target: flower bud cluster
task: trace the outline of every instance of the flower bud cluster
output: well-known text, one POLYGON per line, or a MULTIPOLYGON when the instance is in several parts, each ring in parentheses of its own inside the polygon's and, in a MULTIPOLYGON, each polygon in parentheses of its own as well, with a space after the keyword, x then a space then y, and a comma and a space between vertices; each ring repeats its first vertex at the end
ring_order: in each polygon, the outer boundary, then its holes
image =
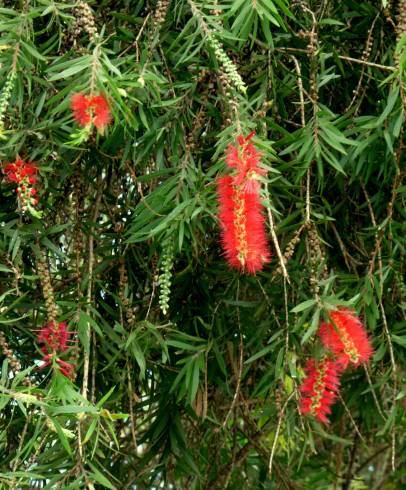
POLYGON ((40 281, 42 288, 45 301, 46 310, 49 323, 54 322, 58 314, 58 309, 55 300, 48 269, 45 259, 42 256, 37 262, 37 270, 40 281))
POLYGON ((222 67, 230 82, 236 89, 245 94, 247 89, 245 84, 237 70, 235 65, 228 56, 219 42, 213 35, 208 36, 208 41, 210 45, 214 51, 216 57, 221 67, 222 67))
POLYGON ((130 299, 127 295, 126 292, 128 284, 128 276, 125 264, 124 256, 120 258, 119 274, 120 275, 119 282, 119 292, 118 292, 127 324, 132 327, 136 322, 136 313, 138 309, 138 306, 133 307, 130 299))
POLYGON ((154 28, 157 29, 162 25, 165 20, 170 3, 170 0, 158 0, 153 16, 153 20, 152 20, 154 28))
POLYGON ((79 1, 74 10, 75 21, 74 32, 74 36, 79 36, 83 30, 84 31, 87 32, 91 41, 95 42, 97 31, 93 13, 91 9, 87 3, 83 1, 79 1))
MULTIPOLYGON (((0 332, 0 348, 4 355, 8 360, 9 365, 16 375, 18 373, 21 371, 21 365, 19 361, 16 357, 12 349, 11 349, 3 332, 0 332)), ((23 383, 25 386, 29 386, 30 382, 28 378, 23 379, 23 383)))
POLYGON ((174 257, 173 250, 173 245, 168 242, 164 246, 164 250, 161 263, 161 269, 162 273, 159 275, 159 284, 160 288, 159 301, 160 308, 164 315, 166 315, 168 311, 169 307, 170 291, 172 275, 172 270, 174 257))
POLYGON ((0 97, 0 134, 4 128, 4 117, 8 107, 11 96, 11 94, 14 84, 16 73, 15 71, 11 71, 8 75, 2 91, 0 97))

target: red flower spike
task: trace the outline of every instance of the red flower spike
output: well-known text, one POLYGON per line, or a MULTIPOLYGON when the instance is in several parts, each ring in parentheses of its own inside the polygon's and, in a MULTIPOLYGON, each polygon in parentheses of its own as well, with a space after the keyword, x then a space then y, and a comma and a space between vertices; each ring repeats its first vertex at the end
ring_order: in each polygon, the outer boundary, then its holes
POLYGON ((315 417, 322 423, 329 424, 328 416, 331 412, 331 407, 337 397, 339 386, 339 377, 343 367, 336 361, 331 360, 325 357, 318 364, 314 359, 310 359, 307 363, 305 368, 306 376, 300 388, 301 395, 300 410, 302 414, 309 414, 315 417))
POLYGON ((54 351, 65 352, 69 348, 68 344, 71 333, 67 329, 67 322, 61 322, 57 323, 53 322, 50 322, 39 330, 38 339, 38 343, 44 343, 46 347, 54 351))
POLYGON ((344 368, 350 363, 356 366, 368 361, 373 353, 373 349, 365 328, 356 314, 350 310, 343 308, 329 313, 332 323, 322 323, 318 332, 323 345, 333 353, 344 368))
POLYGON ((226 258, 230 266, 250 273, 254 273, 262 269, 264 263, 270 261, 270 255, 267 246, 265 224, 259 194, 251 193, 233 184, 233 177, 226 176, 219 179, 217 183, 219 202, 219 216, 221 227, 221 239, 226 258))
POLYGON ((37 182, 38 167, 33 162, 26 162, 21 159, 17 158, 15 162, 5 165, 3 170, 7 183, 14 183, 18 186, 16 190, 22 209, 28 205, 33 203, 29 197, 38 191, 31 186, 37 182))
POLYGON ((71 110, 72 108, 74 118, 78 124, 84 127, 93 123, 100 132, 103 132, 105 128, 111 121, 111 113, 109 105, 106 98, 102 95, 90 96, 86 96, 80 93, 72 96, 71 101, 71 110))
POLYGON ((74 366, 70 363, 59 358, 57 355, 66 352, 69 348, 69 339, 72 332, 68 331, 67 322, 60 322, 58 323, 50 322, 40 329, 38 335, 37 339, 39 343, 44 344, 40 349, 43 354, 43 359, 44 363, 39 367, 43 368, 52 365, 54 360, 63 375, 69 378, 74 378, 74 366))

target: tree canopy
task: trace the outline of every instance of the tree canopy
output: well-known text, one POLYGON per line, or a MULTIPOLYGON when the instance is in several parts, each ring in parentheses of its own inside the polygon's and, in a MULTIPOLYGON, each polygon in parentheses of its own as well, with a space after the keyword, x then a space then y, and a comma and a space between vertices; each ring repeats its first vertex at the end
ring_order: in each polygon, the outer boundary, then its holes
POLYGON ((406 103, 406 1, 208 0, 103 0, 99 1, 5 0, 0 2, 0 365, 0 488, 21 489, 292 489, 400 489, 406 485, 406 287, 405 283, 406 217, 405 153, 403 131, 406 103))

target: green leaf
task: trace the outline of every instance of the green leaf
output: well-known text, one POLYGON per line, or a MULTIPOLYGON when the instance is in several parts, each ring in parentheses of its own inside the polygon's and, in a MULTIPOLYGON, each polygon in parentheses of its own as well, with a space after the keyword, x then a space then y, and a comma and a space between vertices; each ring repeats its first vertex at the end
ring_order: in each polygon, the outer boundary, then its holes
POLYGON ((314 299, 310 299, 301 303, 292 309, 291 310, 292 313, 298 313, 305 310, 310 308, 316 304, 316 302, 314 299))
POLYGON ((96 481, 104 487, 109 489, 112 490, 116 490, 116 487, 110 482, 108 478, 104 476, 96 466, 89 461, 87 463, 89 467, 90 467, 92 471, 93 472, 88 474, 96 481))

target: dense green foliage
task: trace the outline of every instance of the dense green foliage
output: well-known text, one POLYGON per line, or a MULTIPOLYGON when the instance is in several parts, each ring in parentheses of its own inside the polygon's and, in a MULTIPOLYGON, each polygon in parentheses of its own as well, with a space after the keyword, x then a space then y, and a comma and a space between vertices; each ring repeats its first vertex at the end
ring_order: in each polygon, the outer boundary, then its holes
POLYGON ((371 1, 203 0, 103 0, 86 5, 50 0, 0 1, 0 158, 3 165, 20 157, 39 165, 39 213, 19 210, 14 186, 3 179, 0 190, 0 341, 2 351, 0 393, 0 488, 229 489, 362 489, 403 488, 406 484, 406 292, 405 279, 406 215, 405 156, 402 129, 406 107, 404 79, 406 1, 371 1), (230 270, 220 248, 215 180, 225 171, 224 150, 237 136, 253 131, 267 174, 262 181, 273 260, 255 277, 230 270), (345 371, 329 427, 299 413, 299 387, 307 358, 320 356, 317 326, 334 305, 347 305, 357 310, 373 340, 375 353, 369 365, 345 371), (75 363, 76 379, 69 381, 55 366, 39 369, 42 355, 36 334, 53 313, 73 331, 71 349, 64 358, 75 363), (103 135, 81 129, 71 116, 70 97, 77 92, 106 94, 114 120, 103 135))

